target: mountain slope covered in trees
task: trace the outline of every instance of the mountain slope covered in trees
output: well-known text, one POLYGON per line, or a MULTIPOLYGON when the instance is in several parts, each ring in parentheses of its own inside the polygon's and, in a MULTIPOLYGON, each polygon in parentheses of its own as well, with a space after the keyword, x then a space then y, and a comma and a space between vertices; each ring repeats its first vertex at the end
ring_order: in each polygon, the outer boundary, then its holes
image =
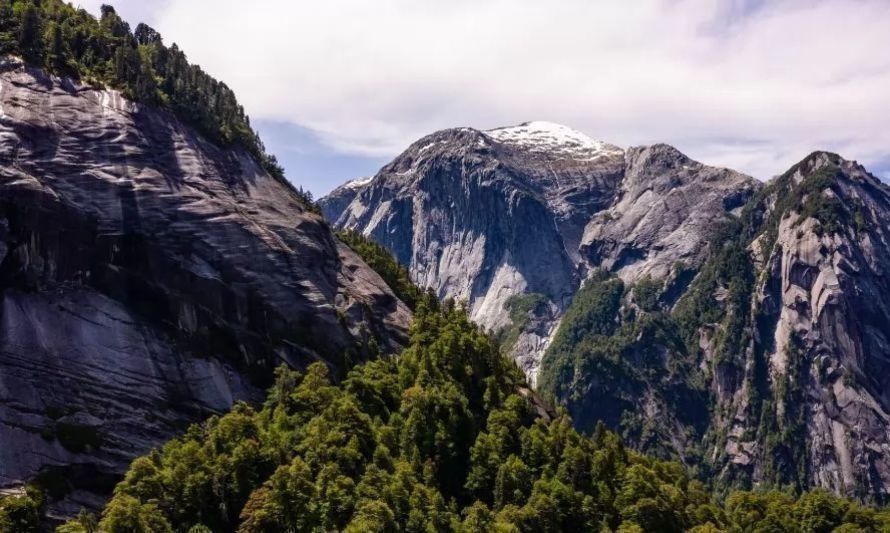
MULTIPOLYGON (((653 459, 625 449, 619 437, 599 425, 589 438, 577 433, 565 411, 552 412, 527 387, 520 371, 502 354, 495 340, 469 321, 465 310, 428 296, 419 300, 408 347, 396 358, 385 358, 358 366, 337 383, 323 364, 313 364, 302 373, 281 367, 264 403, 258 410, 242 403, 230 413, 191 427, 184 436, 135 461, 99 519, 84 514, 59 529, 67 533, 96 531, 119 532, 177 531, 262 532, 285 531, 530 531, 700 531, 880 531, 890 526, 890 516, 818 490, 796 499, 778 492, 735 492, 721 504, 699 480, 691 479, 680 464, 653 459)), ((40 510, 26 498, 3 502, 13 513, 0 511, 0 524, 40 510)))

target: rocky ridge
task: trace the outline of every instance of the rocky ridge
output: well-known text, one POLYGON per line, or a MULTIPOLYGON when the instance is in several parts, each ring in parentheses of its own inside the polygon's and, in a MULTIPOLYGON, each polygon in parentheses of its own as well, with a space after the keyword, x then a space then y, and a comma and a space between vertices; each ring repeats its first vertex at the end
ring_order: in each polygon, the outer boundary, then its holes
POLYGON ((890 487, 890 344, 890 282, 885 272, 890 262, 890 188, 857 164, 830 153, 815 152, 767 187, 761 200, 764 220, 761 232, 749 247, 756 277, 751 305, 752 324, 745 366, 764 368, 767 380, 759 380, 752 373, 736 373, 729 382, 740 383, 718 395, 724 408, 725 441, 718 439, 714 453, 727 456, 724 474, 733 478, 740 472, 760 481, 823 487, 861 499, 885 501, 890 487), (790 442, 774 437, 775 432, 787 436, 790 442))
POLYGON ((514 356, 534 383, 542 355, 574 293, 591 271, 604 268, 632 281, 647 275, 668 276, 680 263, 694 269, 702 262, 709 223, 728 216, 758 189, 757 181, 732 171, 703 166, 665 144, 626 150, 588 137, 565 126, 533 121, 518 126, 484 131, 467 128, 444 130, 419 140, 369 181, 353 182, 337 189, 319 202, 324 213, 338 228, 358 230, 391 249, 421 286, 434 288, 440 296, 466 300, 473 319, 492 330, 518 329, 511 337, 514 356), (536 302, 519 321, 510 321, 511 309, 523 308, 523 296, 536 302))

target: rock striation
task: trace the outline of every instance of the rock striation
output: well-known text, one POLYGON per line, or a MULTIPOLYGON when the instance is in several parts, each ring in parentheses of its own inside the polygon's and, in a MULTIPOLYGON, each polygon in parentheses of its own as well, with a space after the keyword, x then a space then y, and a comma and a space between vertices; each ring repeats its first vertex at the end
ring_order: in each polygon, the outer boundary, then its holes
POLYGON ((13 58, 0 63, 0 443, 0 487, 12 487, 36 479, 55 495, 50 514, 69 515, 82 505, 95 506, 132 459, 173 436, 191 422, 227 409, 237 400, 256 399, 274 367, 284 362, 297 368, 320 359, 337 370, 368 355, 363 348, 370 339, 394 351, 405 339, 411 313, 360 258, 336 239, 321 217, 311 212, 289 185, 267 175, 243 149, 217 147, 165 111, 129 102, 116 91, 97 89, 28 68, 13 58))
POLYGON ((589 264, 614 272, 626 282, 635 282, 647 276, 657 279, 667 278, 679 263, 695 270, 705 261, 708 238, 714 227, 729 214, 736 215, 760 186, 749 177, 731 170, 706 166, 692 160, 671 146, 661 144, 629 149, 626 154, 626 166, 618 198, 609 208, 597 214, 586 226, 581 243, 581 250, 589 264))

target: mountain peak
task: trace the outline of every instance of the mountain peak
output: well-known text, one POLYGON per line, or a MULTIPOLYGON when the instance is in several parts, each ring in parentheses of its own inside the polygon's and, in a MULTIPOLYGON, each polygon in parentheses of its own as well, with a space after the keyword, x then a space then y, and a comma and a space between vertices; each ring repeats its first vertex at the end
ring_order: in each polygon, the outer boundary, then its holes
POLYGON ((581 158, 592 159, 605 155, 622 153, 622 149, 618 147, 601 141, 595 140, 583 133, 564 125, 545 121, 531 121, 514 126, 497 128, 485 131, 485 135, 501 143, 517 146, 533 152, 542 152, 555 153, 581 158))
POLYGON ((364 176, 352 180, 346 183, 340 187, 353 190, 359 189, 372 182, 374 178, 373 176, 364 176))
POLYGON ((846 159, 836 153, 822 150, 811 153, 789 169, 786 173, 779 177, 778 183, 786 182, 790 179, 793 186, 797 186, 804 181, 810 181, 814 178, 826 184, 847 183, 854 181, 866 181, 879 188, 886 187, 882 182, 871 174, 860 164, 856 161, 846 159))
POLYGON ((821 150, 817 150, 809 154, 789 170, 790 173, 798 170, 804 173, 809 173, 825 167, 837 167, 848 162, 836 153, 821 150))

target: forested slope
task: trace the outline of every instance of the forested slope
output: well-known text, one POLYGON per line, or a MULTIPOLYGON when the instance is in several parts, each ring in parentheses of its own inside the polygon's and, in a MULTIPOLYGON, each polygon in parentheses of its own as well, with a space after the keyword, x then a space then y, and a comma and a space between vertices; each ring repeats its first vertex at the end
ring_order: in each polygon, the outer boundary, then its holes
MULTIPOLYGON (((779 492, 734 492, 723 501, 714 498, 705 484, 690 477, 680 464, 655 459, 626 450, 618 436, 598 426, 589 439, 576 432, 565 410, 555 412, 527 388, 520 371, 504 357, 495 341, 468 320, 465 309, 427 297, 418 302, 409 345, 397 358, 385 358, 355 367, 341 383, 334 382, 324 364, 314 364, 301 373, 281 367, 262 407, 239 404, 231 413, 194 426, 182 437, 135 461, 98 521, 85 514, 59 529, 68 533, 98 530, 113 532, 148 531, 410 531, 790 531, 881 531, 890 526, 890 513, 876 511, 818 490, 796 498, 779 492)), ((11 499, 2 504, 16 512, 12 519, 37 512, 25 499, 11 499)), ((386 269, 398 269, 394 260, 386 269)))

